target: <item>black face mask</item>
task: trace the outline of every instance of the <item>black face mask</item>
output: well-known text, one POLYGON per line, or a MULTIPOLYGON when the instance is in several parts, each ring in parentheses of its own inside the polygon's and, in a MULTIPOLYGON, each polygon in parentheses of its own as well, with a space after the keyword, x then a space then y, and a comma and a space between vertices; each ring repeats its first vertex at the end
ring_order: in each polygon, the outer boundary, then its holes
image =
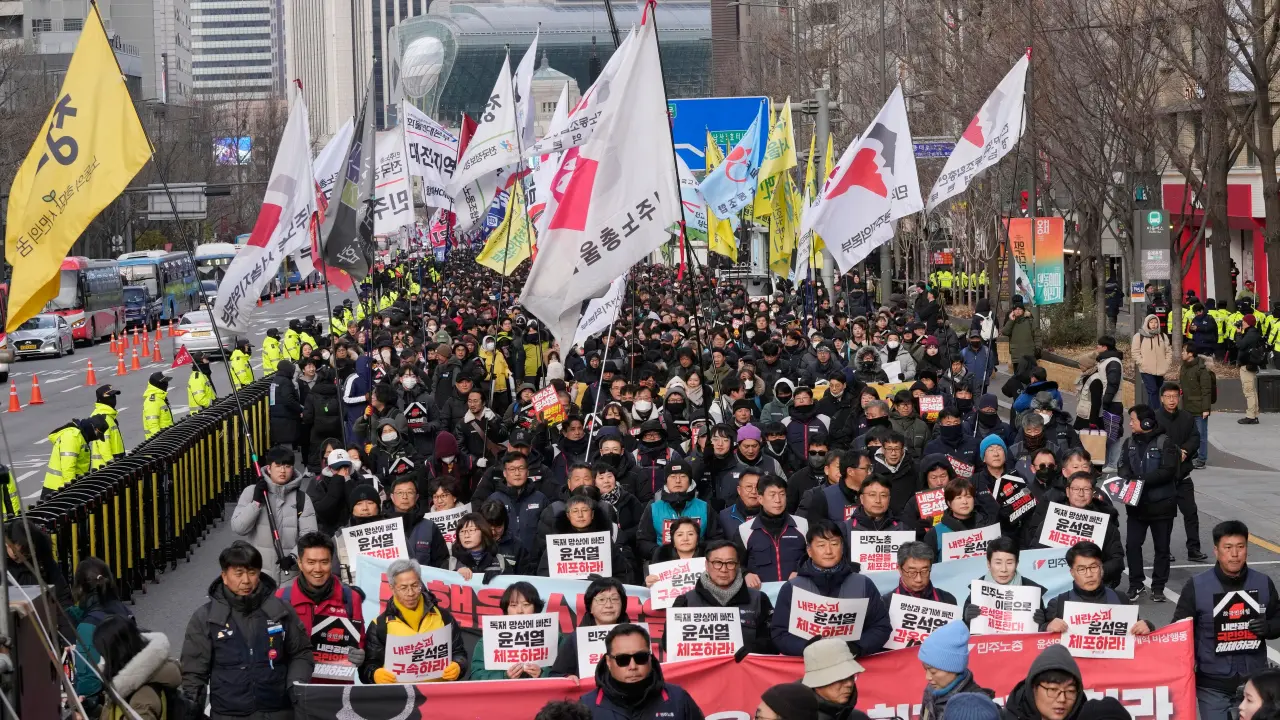
POLYGON ((784 404, 790 402, 792 395, 777 394, 776 397, 778 401, 784 404))
POLYGON ((766 452, 774 456, 780 456, 787 450, 787 443, 785 439, 780 439, 778 440, 771 440, 766 442, 766 452))
POLYGON ((875 370, 875 365, 874 361, 865 361, 860 363, 861 369, 866 372, 871 372, 875 370))
POLYGON ((939 425, 939 431, 940 437, 950 443, 957 441, 961 438, 962 432, 962 425, 956 425, 948 426, 946 425, 939 425))
POLYGON ((978 342, 970 342, 969 345, 973 350, 978 351, 983 347, 983 343, 980 341, 978 342))
POLYGON ((684 406, 684 402, 677 403, 669 402, 665 405, 665 409, 674 414, 682 413, 684 406))
POLYGON ((957 407, 961 413, 967 413, 971 411, 974 405, 974 399, 956 398, 957 407))
POLYGON ((979 424, 986 428, 990 428, 999 424, 1000 422, 998 415, 994 413, 979 412, 977 416, 979 424))
POLYGON ((617 426, 621 424, 621 420, 618 418, 611 418, 613 417, 604 419, 603 424, 606 426, 617 426))
POLYGON ((892 423, 890 418, 886 417, 879 417, 877 418, 867 418, 867 424, 868 428, 883 427, 890 427, 892 423))
POLYGON ((1059 468, 1055 465, 1051 464, 1036 470, 1036 478, 1041 481, 1042 484, 1049 484, 1059 473, 1059 468))
POLYGON ((824 467, 826 458, 825 454, 821 455, 809 455, 807 459, 809 468, 814 471, 819 471, 824 467))

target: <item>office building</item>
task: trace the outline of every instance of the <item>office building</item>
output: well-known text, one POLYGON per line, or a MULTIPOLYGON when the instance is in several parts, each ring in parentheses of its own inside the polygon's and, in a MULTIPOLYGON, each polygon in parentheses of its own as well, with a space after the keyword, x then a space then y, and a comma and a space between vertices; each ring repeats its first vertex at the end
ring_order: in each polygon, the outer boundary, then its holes
POLYGON ((369 23, 369 15, 360 8, 370 0, 285 0, 286 78, 290 81, 300 79, 308 107, 312 137, 318 143, 326 142, 355 111, 368 83, 372 33, 369 23))
POLYGON ((206 100, 264 99, 283 96, 285 84, 285 41, 283 0, 191 0, 193 77, 195 95, 206 100))

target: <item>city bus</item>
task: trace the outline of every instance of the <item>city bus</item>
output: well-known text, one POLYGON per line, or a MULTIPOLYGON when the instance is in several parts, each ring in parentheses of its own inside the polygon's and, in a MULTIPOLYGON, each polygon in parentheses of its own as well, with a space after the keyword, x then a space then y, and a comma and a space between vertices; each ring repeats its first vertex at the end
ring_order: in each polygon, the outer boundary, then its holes
POLYGON ((100 338, 108 338, 114 333, 123 333, 125 326, 125 308, 122 279, 118 262, 114 260, 93 260, 80 256, 69 256, 61 264, 58 293, 45 307, 45 311, 63 316, 72 327, 73 339, 91 344, 100 338))
MULTIPOLYGON (((208 243, 197 246, 195 254, 198 279, 202 281, 209 280, 219 283, 223 280, 227 267, 236 256, 243 242, 235 243, 208 243)), ((278 295, 283 292, 285 275, 282 268, 271 281, 265 284, 260 294, 261 298, 265 300, 274 295, 278 295)), ((249 236, 245 234, 238 237, 247 240, 249 236)))
POLYGON ((118 258, 120 273, 127 285, 145 288, 147 302, 141 303, 142 298, 128 298, 132 302, 127 302, 127 320, 130 325, 143 325, 153 330, 156 323, 178 318, 199 305, 196 273, 195 268, 186 253, 154 250, 125 253, 118 258))

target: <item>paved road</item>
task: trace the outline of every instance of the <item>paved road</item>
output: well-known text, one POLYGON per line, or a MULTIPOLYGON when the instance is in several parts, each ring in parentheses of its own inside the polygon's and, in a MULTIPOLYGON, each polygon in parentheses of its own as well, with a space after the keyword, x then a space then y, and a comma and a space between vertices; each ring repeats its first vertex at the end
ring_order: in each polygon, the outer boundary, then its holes
MULTIPOLYGON (((162 341, 162 363, 152 363, 149 358, 141 358, 141 369, 120 377, 115 376, 116 360, 105 341, 91 347, 79 347, 74 355, 59 359, 22 360, 12 365, 10 376, 16 382, 23 407, 19 413, 0 412, 0 454, 13 470, 23 497, 29 500, 39 496, 48 459, 50 431, 71 419, 89 415, 95 402, 95 388, 85 385, 88 362, 92 361, 99 385, 108 383, 123 393, 117 400, 121 428, 127 449, 142 442, 142 399, 149 375, 158 370, 168 371, 173 358, 173 341, 165 337, 162 341), (33 376, 38 378, 44 401, 44 405, 29 405, 33 376)), ((318 318, 327 317, 325 295, 319 290, 265 304, 256 314, 250 336, 255 348, 261 348, 261 339, 270 327, 285 328, 288 318, 314 314, 318 318)), ((172 370, 169 397, 176 421, 187 413, 187 380, 190 368, 172 370)), ((214 383, 220 394, 226 394, 232 387, 221 362, 214 365, 214 383)), ((261 356, 255 349, 254 373, 261 376, 261 356)), ((345 296, 333 292, 333 302, 340 302, 345 296)), ((6 396, 0 407, 8 407, 6 396)))

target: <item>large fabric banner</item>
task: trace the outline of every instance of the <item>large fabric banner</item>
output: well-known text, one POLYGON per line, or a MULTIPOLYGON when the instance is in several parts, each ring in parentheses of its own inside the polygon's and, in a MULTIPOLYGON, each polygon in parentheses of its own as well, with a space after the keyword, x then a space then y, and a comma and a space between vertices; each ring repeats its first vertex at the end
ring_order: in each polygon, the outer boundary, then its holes
MULTIPOLYGON (((594 678, 584 677, 579 683, 568 679, 551 679, 364 686, 309 685, 304 687, 298 713, 300 719, 341 717, 345 720, 424 720, 431 718, 527 720, 551 700, 574 700, 595 690, 594 678)), ((1134 660, 1078 658, 1088 698, 1114 697, 1127 707, 1134 720, 1196 720, 1191 623, 1188 619, 1137 640, 1134 660)), ((763 691, 776 684, 797 680, 803 675, 803 660, 791 657, 749 655, 741 664, 728 657, 663 664, 665 679, 688 690, 708 718, 751 718, 763 691)), ((876 720, 918 718, 925 678, 918 659, 918 646, 859 659, 867 671, 859 675, 857 707, 876 720)), ((1024 677, 1041 650, 1060 641, 1059 634, 989 636, 971 639, 969 666, 979 684, 994 691, 1000 705, 1024 677)))

